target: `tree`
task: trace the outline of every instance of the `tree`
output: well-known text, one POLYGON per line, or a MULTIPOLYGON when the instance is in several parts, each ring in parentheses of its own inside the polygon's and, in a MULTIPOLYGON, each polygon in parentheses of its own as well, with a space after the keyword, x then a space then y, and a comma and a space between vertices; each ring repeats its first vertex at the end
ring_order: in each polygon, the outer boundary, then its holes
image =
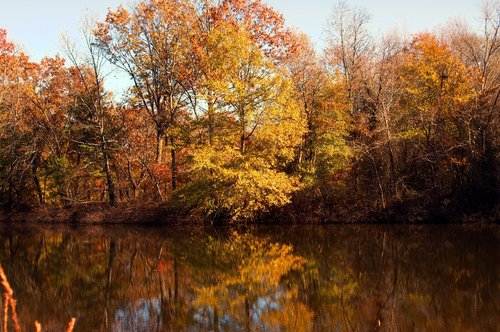
POLYGON ((282 63, 290 54, 291 47, 290 30, 285 26, 285 22, 283 16, 271 7, 265 4, 260 0, 223 0, 208 8, 209 17, 215 22, 223 22, 235 26, 245 26, 250 38, 258 47, 268 59, 272 59, 277 64, 282 63))
POLYGON ((242 27, 238 28, 228 24, 211 31, 207 40, 209 47, 213 51, 207 60, 210 64, 212 75, 204 84, 207 90, 220 97, 218 112, 226 125, 218 130, 219 134, 212 137, 212 144, 207 146, 203 145, 194 150, 192 172, 195 179, 193 185, 183 194, 185 198, 193 196, 197 203, 216 215, 220 213, 229 213, 233 219, 251 217, 274 206, 280 206, 289 202, 289 196, 297 187, 296 181, 284 172, 287 164, 293 160, 295 148, 300 142, 304 126, 300 111, 293 98, 291 82, 264 55, 253 42, 248 32, 242 27))
POLYGON ((451 49, 471 70, 476 75, 475 88, 477 92, 476 98, 467 105, 468 111, 463 119, 467 132, 466 140, 471 159, 470 168, 468 172, 468 181, 462 185, 468 197, 479 206, 488 205, 498 200, 498 169, 499 165, 498 154, 500 143, 498 139, 499 117, 498 106, 500 102, 500 27, 499 23, 500 11, 500 1, 484 1, 482 8, 481 30, 477 31, 472 30, 465 22, 455 21, 450 23, 444 33, 450 44, 451 49))
MULTIPOLYGON (((33 147, 39 140, 33 142, 30 121, 25 116, 27 102, 25 96, 32 75, 36 74, 36 67, 27 56, 16 49, 13 43, 7 41, 7 31, 0 28, 0 147, 0 194, 3 204, 7 208, 13 207, 15 199, 17 204, 27 201, 31 201, 32 187, 33 183, 38 184, 37 169, 39 150, 33 147)), ((42 197, 37 187, 39 201, 44 201, 42 197)))
POLYGON ((346 2, 342 1, 335 6, 333 16, 329 21, 326 28, 327 44, 325 55, 329 66, 333 72, 339 71, 342 76, 348 92, 348 97, 353 104, 353 110, 355 111, 357 107, 356 102, 357 97, 356 95, 362 81, 363 76, 363 72, 366 68, 368 59, 372 51, 372 42, 370 34, 368 33, 369 15, 363 8, 350 7, 346 2))
POLYGON ((339 172, 347 170, 350 162, 351 150, 347 143, 350 125, 350 118, 347 112, 349 105, 347 98, 345 85, 338 77, 329 74, 319 60, 309 39, 302 34, 295 37, 293 51, 287 62, 290 78, 294 85, 294 97, 298 102, 307 125, 307 130, 304 135, 302 143, 297 154, 297 162, 299 166, 306 174, 311 172, 316 176, 316 180, 325 181, 331 176, 339 172))
POLYGON ((478 33, 474 32, 467 24, 459 20, 453 21, 449 24, 445 34, 450 43, 451 49, 458 53, 461 58, 470 66, 476 69, 480 74, 481 78, 479 82, 481 91, 492 89, 500 84, 500 26, 498 21, 500 14, 500 2, 497 0, 491 0, 483 2, 482 9, 482 30, 478 33))
POLYGON ((175 191, 177 181, 176 138, 182 110, 191 104, 193 78, 187 68, 191 37, 197 31, 193 21, 196 16, 194 9, 188 1, 158 0, 149 0, 137 4, 131 12, 121 6, 115 11, 110 10, 105 21, 98 24, 95 34, 99 41, 99 45, 106 53, 109 60, 127 73, 133 82, 131 92, 134 97, 132 103, 143 108, 155 124, 157 133, 156 158, 157 163, 163 163, 163 146, 164 140, 169 140, 171 156, 171 188, 175 191))
POLYGON ((103 51, 97 47, 97 44, 91 32, 92 26, 88 23, 84 31, 84 37, 87 54, 83 59, 79 59, 75 49, 67 39, 65 43, 67 55, 74 66, 71 70, 76 81, 72 88, 71 93, 75 99, 75 104, 70 110, 70 116, 76 121, 75 126, 77 136, 75 141, 88 147, 95 147, 99 149, 102 168, 106 181, 107 194, 110 205, 116 206, 117 200, 115 189, 115 182, 113 178, 111 167, 113 134, 116 135, 117 127, 113 128, 113 124, 114 120, 111 114, 112 106, 110 100, 110 95, 104 89, 104 79, 103 68, 105 64, 105 59, 103 51))
POLYGON ((68 137, 67 107, 71 103, 67 92, 71 81, 69 72, 65 65, 65 60, 58 56, 54 58, 43 58, 39 64, 35 64, 29 75, 23 97, 26 102, 22 118, 28 127, 30 135, 29 144, 29 152, 34 185, 40 203, 56 199, 62 199, 67 203, 71 198, 68 173, 65 167, 70 148, 68 137), (43 187, 39 178, 41 174, 43 181, 43 187))
POLYGON ((386 200, 400 197, 401 188, 405 186, 403 178, 399 175, 400 140, 398 136, 399 130, 404 130, 404 114, 401 109, 400 101, 405 91, 405 87, 401 80, 400 70, 404 59, 403 53, 406 43, 396 30, 384 36, 377 46, 376 51, 376 61, 372 78, 368 86, 367 99, 374 109, 376 123, 373 132, 373 139, 369 147, 365 149, 365 155, 373 167, 376 179, 382 206, 386 206, 386 200))
POLYGON ((405 93, 401 100, 402 106, 405 110, 407 122, 399 135, 411 141, 417 153, 416 157, 421 164, 420 169, 413 175, 430 173, 424 176, 424 188, 443 188, 450 185, 445 174, 449 172, 457 173, 457 167, 468 159, 465 143, 462 135, 464 127, 461 118, 464 105, 475 97, 473 82, 474 74, 456 57, 451 52, 447 45, 438 42, 435 37, 429 34, 420 34, 415 37, 405 55, 405 59, 401 69, 402 81, 405 88, 405 93), (442 177, 438 179, 438 171, 442 177))

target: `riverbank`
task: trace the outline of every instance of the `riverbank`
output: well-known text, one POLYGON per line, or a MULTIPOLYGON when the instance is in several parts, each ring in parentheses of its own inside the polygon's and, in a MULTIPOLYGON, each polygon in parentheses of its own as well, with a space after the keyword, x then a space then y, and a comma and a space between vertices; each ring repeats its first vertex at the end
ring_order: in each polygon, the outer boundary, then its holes
POLYGON ((167 208, 159 204, 130 205, 126 205, 115 207, 104 205, 92 204, 94 205, 82 205, 63 208, 47 207, 42 207, 30 208, 20 211, 0 212, 0 222, 21 223, 52 223, 75 224, 94 224, 98 225, 103 224, 153 224, 157 223, 168 224, 173 224, 177 223, 177 217, 173 219, 173 214, 169 212, 167 208))
MULTIPOLYGON (((315 208, 292 205, 263 214, 252 220, 246 220, 232 223, 251 224, 304 224, 365 223, 414 224, 491 223, 497 223, 500 219, 500 206, 484 211, 462 211, 456 206, 430 206, 424 207, 421 202, 407 201, 403 203, 393 205, 385 209, 372 209, 367 206, 359 205, 327 207, 320 207, 319 205, 315 208)), ((130 204, 113 207, 103 204, 82 205, 60 208, 47 206, 39 207, 29 207, 7 212, 0 212, 0 223, 56 223, 82 225, 129 224, 178 225, 219 225, 230 224, 231 221, 222 217, 215 219, 199 211, 183 211, 174 208, 164 203, 146 203, 142 204, 130 204)))

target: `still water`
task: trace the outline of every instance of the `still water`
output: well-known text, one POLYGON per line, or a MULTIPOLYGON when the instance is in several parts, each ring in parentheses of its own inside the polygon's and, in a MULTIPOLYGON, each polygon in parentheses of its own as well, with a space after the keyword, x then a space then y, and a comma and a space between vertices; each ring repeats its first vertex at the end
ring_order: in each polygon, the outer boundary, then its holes
MULTIPOLYGON (((14 292, 18 322, 21 331, 33 331, 35 319, 41 323, 44 331, 63 331, 71 318, 76 317, 75 331, 389 331, 497 331, 500 325, 499 226, 479 229, 462 226, 341 226, 252 227, 243 229, 198 229, 183 227, 145 228, 117 226, 68 228, 0 226, 0 263, 14 292)), ((7 321, 9 331, 15 328, 9 309, 7 321)))

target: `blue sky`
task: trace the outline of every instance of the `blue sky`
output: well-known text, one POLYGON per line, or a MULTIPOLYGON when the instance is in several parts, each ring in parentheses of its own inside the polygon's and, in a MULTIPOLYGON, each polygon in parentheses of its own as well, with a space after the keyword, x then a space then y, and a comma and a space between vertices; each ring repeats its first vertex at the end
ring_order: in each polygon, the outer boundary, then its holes
MULTIPOLYGON (((0 0, 0 27, 6 28, 11 39, 23 47, 26 52, 35 60, 39 60, 44 56, 52 56, 61 51, 60 42, 60 33, 67 33, 73 38, 79 38, 79 26, 86 13, 100 18, 104 17, 109 7, 115 8, 121 3, 127 4, 133 1, 127 0, 0 0)), ((374 34, 382 33, 393 27, 405 27, 409 33, 425 30, 431 30, 440 24, 444 23, 451 17, 461 17, 473 24, 479 17, 481 0, 348 0, 349 4, 366 8, 371 15, 372 23, 371 27, 374 34)), ((320 48, 322 44, 322 32, 326 21, 331 14, 336 0, 267 0, 266 2, 284 14, 289 24, 296 27, 310 35, 320 48)))
MULTIPOLYGON (((66 34, 72 39, 77 41, 81 36, 80 29, 81 23, 86 14, 99 19, 104 19, 108 8, 115 9, 120 3, 126 5, 135 2, 134 0, 0 0, 0 28, 8 29, 8 38, 15 43, 34 60, 38 61, 45 56, 53 56, 58 53, 62 53, 61 40, 61 34, 66 34)), ((409 33, 432 30, 452 17, 462 17, 472 24, 478 21, 480 13, 481 0, 347 0, 350 5, 363 7, 368 11, 371 17, 371 30, 375 35, 381 34, 394 27, 402 28, 409 33)), ((323 42, 322 33, 327 20, 332 14, 336 0, 263 0, 284 15, 287 23, 310 35, 318 48, 322 48, 323 42)), ((107 87, 119 96, 129 84, 128 80, 122 73, 115 71, 107 79, 107 87)))
MULTIPOLYGON (((446 23, 452 17, 462 17, 472 24, 479 19, 482 0, 353 0, 347 0, 348 4, 366 9, 370 15, 371 23, 371 30, 376 36, 396 27, 403 28, 409 33, 425 31, 431 31, 439 25, 446 23)), ((322 32, 326 22, 333 12, 333 8, 337 1, 333 0, 308 0, 304 1, 298 0, 267 0, 266 2, 281 11, 289 23, 307 33, 321 46, 322 40, 322 32)))

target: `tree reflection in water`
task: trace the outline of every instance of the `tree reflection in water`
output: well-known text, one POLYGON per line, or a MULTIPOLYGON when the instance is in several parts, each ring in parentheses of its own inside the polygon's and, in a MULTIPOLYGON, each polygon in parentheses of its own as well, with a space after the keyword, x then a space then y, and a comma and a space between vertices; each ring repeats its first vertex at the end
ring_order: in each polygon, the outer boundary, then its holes
POLYGON ((32 228, 28 230, 0 229, 0 261, 16 293, 18 320, 22 331, 33 331, 33 322, 38 319, 48 331, 63 331, 69 317, 75 315, 78 323, 74 331, 229 331, 366 331, 449 330, 494 331, 500 323, 498 316, 498 227, 474 231, 460 226, 420 227, 350 226, 300 227, 257 227, 242 232, 229 229, 152 228, 32 228))
POLYGON ((299 331, 309 330, 312 325, 312 313, 297 300, 298 290, 297 285, 285 285, 283 281, 291 271, 300 271, 305 263, 304 259, 293 254, 293 246, 277 243, 272 243, 267 237, 257 237, 248 233, 244 235, 234 232, 226 239, 217 239, 210 237, 207 243, 207 256, 211 258, 210 272, 200 286, 196 287, 196 299, 194 304, 204 309, 197 317, 204 318, 205 323, 213 322, 213 330, 241 327, 247 331, 260 329, 267 330, 280 327, 288 330, 299 331))

